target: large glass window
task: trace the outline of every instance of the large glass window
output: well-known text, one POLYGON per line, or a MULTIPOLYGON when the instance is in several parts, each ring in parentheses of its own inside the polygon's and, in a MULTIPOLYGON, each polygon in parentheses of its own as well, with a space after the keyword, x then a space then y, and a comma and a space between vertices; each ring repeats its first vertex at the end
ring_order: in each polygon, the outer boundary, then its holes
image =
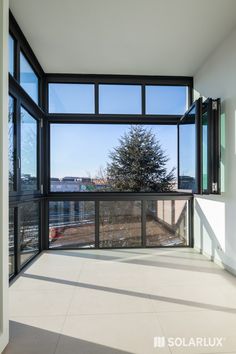
POLYGON ((124 192, 129 191, 137 192, 142 191, 164 192, 176 189, 176 172, 175 168, 177 164, 177 139, 176 126, 154 125, 147 126, 145 125, 89 124, 51 124, 51 192, 71 192, 112 191, 124 192))
POLYGON ((103 248, 104 247, 138 247, 142 245, 141 236, 141 201, 101 201, 99 204, 99 246, 103 248))
POLYGON ((14 215, 14 208, 9 208, 9 277, 11 277, 15 272, 15 228, 14 224, 15 220, 14 215))
POLYGON ((39 252, 39 202, 29 202, 23 204, 19 207, 20 217, 20 237, 19 241, 20 243, 20 264, 23 265, 32 257, 39 252))
POLYGON ((188 245, 189 240, 188 231, 189 233, 188 216, 188 201, 184 200, 153 200, 147 201, 146 216, 146 238, 147 246, 184 246, 188 245))
POLYGON ((209 149, 208 142, 208 117, 207 112, 204 112, 202 116, 202 188, 203 192, 208 191, 209 187, 208 182, 208 163, 209 165, 208 156, 208 147, 209 149))
POLYGON ((49 113, 70 113, 91 114, 95 113, 94 84, 75 84, 71 83, 71 84, 65 83, 67 84, 57 83, 50 83, 49 86, 49 113))
POLYGON ((90 248, 95 247, 95 205, 94 201, 51 201, 49 204, 49 240, 50 248, 61 247, 78 248, 90 248))
POLYGON ((9 63, 8 68, 9 72, 13 77, 14 75, 14 63, 15 65, 14 59, 15 43, 15 42, 12 36, 9 33, 8 42, 9 58, 9 63))
POLYGON ((38 96, 39 92, 39 81, 38 77, 22 52, 20 54, 20 84, 32 99, 38 104, 39 98, 38 96))
POLYGON ((21 189, 25 191, 32 191, 38 189, 37 172, 37 123, 36 119, 32 116, 21 106, 21 189))
POLYGON ((14 144, 14 132, 15 128, 14 119, 14 101, 13 97, 9 96, 8 121, 8 150, 9 170, 9 192, 11 192, 15 190, 15 161, 14 157, 15 153, 14 144))
POLYGON ((172 115, 183 115, 188 107, 188 88, 185 86, 160 86, 155 85, 151 86, 145 86, 146 94, 146 114, 172 115))
POLYGON ((189 113, 183 119, 179 125, 179 179, 178 184, 179 182, 179 188, 183 190, 191 190, 195 192, 197 187, 196 184, 196 133, 195 118, 196 110, 194 105, 189 113))
POLYGON ((141 94, 141 86, 137 85, 113 85, 103 84, 99 86, 99 113, 104 114, 141 114, 142 110, 141 105, 142 101, 141 94))

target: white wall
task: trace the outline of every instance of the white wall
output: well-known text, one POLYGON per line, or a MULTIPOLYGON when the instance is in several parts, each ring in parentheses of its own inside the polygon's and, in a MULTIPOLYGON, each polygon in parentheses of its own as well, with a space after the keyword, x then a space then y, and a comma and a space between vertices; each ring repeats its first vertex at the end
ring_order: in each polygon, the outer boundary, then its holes
POLYGON ((8 296, 8 10, 9 12, 8 0, 0 0, 0 353, 2 351, 8 342, 9 335, 8 296))
POLYGON ((194 77, 194 84, 196 92, 196 96, 200 94, 205 97, 221 98, 222 102, 221 123, 221 174, 222 196, 199 197, 195 198, 195 218, 194 222, 195 242, 195 247, 202 250, 206 254, 216 261, 222 263, 230 270, 236 273, 236 28, 221 44, 211 55, 198 71, 194 77))

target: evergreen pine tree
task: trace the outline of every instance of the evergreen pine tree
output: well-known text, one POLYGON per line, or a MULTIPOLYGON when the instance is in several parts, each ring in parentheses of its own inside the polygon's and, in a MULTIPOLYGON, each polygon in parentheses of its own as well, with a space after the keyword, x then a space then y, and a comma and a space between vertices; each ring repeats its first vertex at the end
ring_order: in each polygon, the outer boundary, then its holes
POLYGON ((113 190, 118 191, 129 191, 140 192, 144 191, 155 192, 165 192, 173 190, 173 183, 175 179, 174 174, 174 167, 168 174, 166 164, 169 159, 166 155, 151 129, 146 129, 140 125, 130 126, 129 132, 119 139, 120 145, 114 148, 109 157, 111 160, 107 167, 107 177, 113 190))

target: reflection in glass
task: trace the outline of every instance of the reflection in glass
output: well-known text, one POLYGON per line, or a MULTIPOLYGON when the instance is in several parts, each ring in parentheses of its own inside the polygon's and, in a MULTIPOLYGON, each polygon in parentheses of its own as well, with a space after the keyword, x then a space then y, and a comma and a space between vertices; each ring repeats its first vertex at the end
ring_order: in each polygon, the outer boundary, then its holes
POLYGON ((155 85, 151 86, 145 86, 146 94, 146 114, 153 114, 174 115, 182 115, 187 110, 188 102, 188 88, 185 86, 160 86, 155 85))
POLYGON ((90 248, 95 247, 95 203, 92 201, 51 201, 49 204, 49 240, 50 248, 59 247, 67 247, 72 248, 76 247, 81 248, 90 248))
MULTIPOLYGON (((50 134, 51 188, 51 192, 92 192, 117 191, 119 186, 119 191, 135 191, 139 188, 145 191, 150 191, 151 188, 163 186, 163 184, 159 174, 152 170, 158 163, 157 159, 153 159, 155 146, 154 141, 158 142, 165 154, 169 159, 164 164, 168 174, 177 164, 177 135, 176 126, 166 125, 137 125, 132 127, 141 127, 142 129, 131 135, 130 131, 132 126, 123 124, 50 124, 50 134), (132 163, 128 164, 127 152, 123 160, 123 164, 127 165, 127 170, 120 168, 124 175, 123 182, 120 187, 113 177, 111 185, 111 168, 108 172, 108 165, 114 160, 117 155, 115 151, 117 147, 120 147, 120 140, 126 135, 131 142, 129 146, 134 145, 133 149, 129 148, 129 159, 132 163), (136 182, 133 184, 134 179, 133 174, 137 174, 136 182), (151 132, 150 138, 146 140, 146 136, 151 132), (111 152, 115 152, 115 156, 111 158, 111 152), (140 137, 139 141, 135 138, 138 134, 140 137)), ((171 185, 172 189, 176 189, 176 171, 173 171, 174 179, 171 185)), ((121 158, 121 149, 119 149, 119 155, 121 158)), ((112 176, 117 176, 114 172, 112 176)), ((120 174, 119 179, 123 177, 120 174)))
POLYGON ((179 125, 179 189, 196 191, 196 139, 195 116, 195 106, 191 110, 181 121, 179 125))
POLYGON ((15 254, 14 237, 14 230, 15 232, 14 223, 14 208, 9 208, 9 277, 11 277, 15 272, 15 254))
POLYGON ((14 182, 15 182, 14 153, 14 100, 10 95, 9 97, 8 116, 8 150, 9 170, 9 192, 12 192, 15 188, 14 182))
POLYGON ((207 112, 204 112, 202 116, 202 186, 203 192, 207 192, 208 190, 208 117, 207 112))
POLYGON ((39 203, 31 202, 22 204, 19 208, 20 216, 20 236, 19 240, 20 244, 20 264, 23 265, 32 257, 39 252, 39 203))
POLYGON ((141 86, 137 85, 118 85, 100 84, 99 87, 99 113, 104 114, 141 114, 142 109, 141 106, 142 99, 141 98, 141 86))
POLYGON ((153 200, 147 202, 146 215, 146 238, 147 246, 187 246, 189 241, 188 232, 188 201, 184 200, 153 200))
POLYGON ((99 247, 136 247, 141 246, 141 201, 101 201, 99 204, 99 224, 100 228, 99 233, 99 247))
POLYGON ((37 182, 37 122, 25 109, 21 107, 21 190, 29 190, 33 191, 38 189, 37 182))
POLYGON ((9 59, 8 68, 9 72, 13 77, 14 75, 14 52, 15 42, 12 36, 9 33, 8 42, 9 57, 8 61, 9 59))
POLYGON ((93 114, 95 111, 94 84, 76 84, 70 83, 72 84, 50 83, 49 86, 49 113, 72 113, 93 114))
POLYGON ((32 99, 38 104, 38 100, 39 82, 38 77, 35 73, 28 61, 22 52, 20 54, 20 84, 32 99))

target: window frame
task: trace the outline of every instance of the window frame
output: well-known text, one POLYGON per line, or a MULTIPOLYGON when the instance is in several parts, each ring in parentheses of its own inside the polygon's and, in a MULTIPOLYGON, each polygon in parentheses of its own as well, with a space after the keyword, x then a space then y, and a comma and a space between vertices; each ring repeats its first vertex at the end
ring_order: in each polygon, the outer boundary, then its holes
POLYGON ((21 194, 25 195, 40 194, 41 179, 40 175, 41 161, 40 156, 41 158, 40 150, 41 140, 40 135, 41 131, 40 127, 41 123, 41 119, 32 114, 28 108, 23 104, 20 104, 20 109, 19 130, 19 144, 20 142, 19 152, 18 156, 20 161, 19 172, 19 176, 20 178, 19 183, 19 187, 21 194), (35 121, 37 126, 36 129, 36 135, 37 133, 36 140, 36 160, 37 158, 36 165, 36 169, 37 187, 36 189, 31 191, 31 190, 27 191, 22 189, 21 176, 22 161, 21 157, 21 132, 22 128, 21 113, 21 109, 25 110, 35 121))
POLYGON ((16 190, 9 193, 9 208, 14 208, 14 239, 15 265, 14 274, 11 275, 10 280, 11 280, 30 262, 42 251, 42 239, 43 231, 45 227, 44 222, 44 206, 45 202, 43 196, 43 192, 41 188, 44 176, 43 163, 44 148, 42 143, 43 121, 45 118, 43 97, 44 77, 44 72, 32 50, 24 35, 11 12, 9 14, 9 33, 13 38, 15 42, 14 51, 14 77, 9 72, 9 95, 14 99, 15 109, 14 113, 15 149, 15 167, 16 171, 15 176, 16 182, 16 190), (20 109, 21 105, 37 122, 37 156, 38 188, 34 191, 22 191, 20 188, 20 165, 19 161, 20 155, 20 147, 21 143, 20 138, 20 126, 21 122, 20 115, 20 109), (28 202, 39 203, 39 251, 22 266, 20 265, 19 232, 20 215, 19 209, 22 204, 28 202), (39 81, 38 90, 39 104, 36 103, 27 93, 20 84, 20 50, 22 52, 37 76, 39 81))
POLYGON ((145 85, 140 84, 136 83, 127 83, 129 82, 121 83, 122 82, 114 83, 107 83, 101 82, 99 83, 98 84, 98 90, 96 94, 95 92, 95 100, 99 101, 98 102, 98 110, 97 114, 100 116, 121 116, 125 115, 130 116, 138 116, 145 114, 146 116, 143 105, 143 90, 145 89, 145 85), (132 113, 128 114, 124 113, 100 113, 100 86, 123 86, 140 87, 140 109, 141 107, 140 113, 132 113), (96 96, 97 94, 97 98, 96 96))
MULTIPOLYGON (((192 103, 193 99, 192 95, 189 93, 190 87, 187 85, 176 84, 168 85, 164 85, 157 83, 159 84, 146 84, 145 86, 155 87, 155 86, 159 87, 166 86, 181 87, 185 87, 187 91, 186 100, 186 109, 184 113, 183 114, 189 109, 192 103)), ((148 116, 153 116, 157 115, 169 116, 169 115, 162 113, 164 114, 150 114, 146 112, 148 110, 146 109, 147 103, 147 92, 145 88, 145 115, 148 116)), ((174 115, 173 113, 173 116, 182 116, 182 114, 178 115, 179 114, 174 115)))
MULTIPOLYGON (((24 49, 25 48, 20 46, 19 58, 22 54, 24 58, 32 70, 35 75, 37 79, 37 102, 35 101, 23 87, 21 81, 21 66, 19 62, 19 83, 22 88, 27 95, 36 103, 36 105, 40 106, 41 101, 41 97, 40 93, 41 93, 40 87, 41 83, 40 77, 36 70, 32 64, 32 62, 30 61, 25 53, 24 49)), ((19 59, 20 62, 20 58, 19 59)))
POLYGON ((49 100, 50 94, 50 85, 56 84, 60 85, 64 85, 68 84, 73 85, 89 85, 93 86, 94 102, 93 113, 61 113, 50 113, 51 115, 60 114, 66 115, 75 114, 90 115, 94 115, 95 113, 95 84, 91 83, 75 83, 77 82, 67 83, 51 82, 47 84, 48 96, 47 103, 48 101, 48 112, 49 110, 49 104, 50 98, 49 100))
MULTIPOLYGON (((63 192, 51 191, 51 177, 55 177, 51 175, 51 126, 54 125, 78 125, 76 126, 83 125, 95 125, 93 124, 100 125, 125 125, 129 126, 132 124, 128 121, 124 122, 123 121, 118 123, 113 121, 108 123, 104 122, 89 122, 83 123, 85 122, 69 121, 48 121, 48 132, 47 143, 48 145, 46 161, 49 163, 47 165, 48 171, 46 174, 47 194, 48 196, 61 195, 59 196, 68 195, 75 195, 73 194, 83 195, 87 194, 93 196, 98 197, 102 195, 109 195, 113 194, 118 196, 119 195, 125 195, 133 193, 137 195, 146 193, 148 195, 157 193, 155 192, 134 192, 128 191, 130 192, 124 191, 121 192, 117 191, 95 191, 91 192, 87 191, 85 192, 81 191, 75 192, 77 191, 63 192)), ((178 133, 176 124, 146 123, 146 122, 142 123, 138 122, 137 124, 136 122, 131 125, 155 126, 159 126, 157 125, 164 126, 162 125, 169 126, 176 126, 176 148, 177 150, 177 135, 178 133)), ((170 193, 176 193, 176 190, 169 192, 162 192, 163 195, 170 193)), ((178 154, 176 150, 176 165, 178 163, 178 154)), ((178 165, 176 171, 176 183, 177 181, 177 177, 178 165)))
POLYGON ((178 190, 181 192, 179 181, 180 173, 180 135, 179 128, 182 123, 195 106, 195 138, 196 136, 195 145, 195 179, 196 191, 189 190, 190 193, 202 195, 217 194, 221 194, 220 181, 220 99, 207 98, 204 102, 202 97, 201 97, 195 101, 182 117, 177 126, 177 139, 178 143, 177 156, 177 168, 178 190), (202 122, 203 112, 207 112, 208 118, 207 143, 207 177, 208 185, 206 189, 203 189, 203 148, 202 129, 203 127, 202 122))
MULTIPOLYGON (((9 75, 12 75, 10 76, 14 78, 16 77, 17 67, 17 41, 12 31, 10 29, 9 31, 9 37, 10 35, 13 40, 13 44, 14 42, 13 47, 13 75, 11 74, 9 70, 8 71, 9 75)), ((9 64, 8 67, 9 69, 9 64)), ((10 59, 10 56, 9 57, 10 59)))
MULTIPOLYGON (((17 168, 17 191, 9 195, 9 206, 14 208, 15 219, 14 223, 15 227, 15 248, 16 252, 15 273, 13 277, 19 273, 22 269, 19 263, 19 208, 22 203, 29 202, 38 202, 40 206, 40 244, 39 253, 43 250, 48 249, 48 207, 49 201, 58 200, 91 200, 95 201, 95 208, 97 213, 99 206, 99 200, 142 200, 143 205, 147 199, 185 199, 189 201, 189 231, 191 239, 188 247, 192 247, 193 243, 191 229, 192 231, 192 193, 180 193, 176 192, 165 194, 149 193, 133 193, 135 192, 120 193, 104 192, 102 195, 98 192, 75 194, 77 193, 49 194, 48 183, 49 161, 47 160, 49 151, 49 127, 50 123, 87 123, 91 124, 95 123, 142 124, 155 124, 176 125, 180 118, 178 115, 145 115, 145 85, 159 85, 188 86, 188 101, 191 105, 193 94, 193 77, 171 76, 153 76, 113 75, 60 74, 55 74, 45 73, 10 10, 9 19, 10 26, 9 32, 15 40, 14 60, 15 64, 15 68, 14 77, 9 73, 9 93, 16 101, 16 157, 19 157, 20 147, 20 142, 19 138, 20 130, 20 110, 21 104, 34 118, 38 119, 40 131, 38 135, 40 142, 38 146, 39 159, 38 160, 40 173, 38 177, 40 181, 40 190, 33 193, 22 192, 19 188, 19 168, 17 168), (48 114, 48 82, 63 83, 86 83, 95 84, 95 114, 48 114), (134 84, 142 86, 142 115, 99 114, 98 89, 99 83, 104 84, 125 84, 129 85, 134 84), (20 85, 20 52, 21 50, 34 71, 38 75, 39 81, 39 104, 36 104, 33 100, 20 85)), ((25 264, 23 268, 37 256, 37 254, 25 264)), ((95 235, 99 232, 97 223, 95 229, 95 235)), ((145 237, 145 230, 142 236, 145 237)), ((98 246, 99 245, 95 245, 95 250, 98 246)), ((145 247, 144 243, 141 247, 145 247)))
MULTIPOLYGON (((45 127, 45 160, 48 162, 45 168, 44 180, 45 184, 45 193, 49 196, 58 195, 62 196, 80 193, 84 194, 84 192, 50 192, 50 185, 50 125, 54 123, 71 124, 69 123, 96 124, 132 124, 155 125, 177 125, 183 115, 155 115, 145 114, 146 107, 145 106, 146 98, 145 85, 178 86, 184 86, 188 87, 188 104, 192 104, 193 94, 193 77, 187 77, 155 76, 112 75, 95 75, 73 74, 45 74, 45 116, 46 120, 45 127), (95 114, 80 114, 48 113, 49 104, 48 100, 49 96, 49 92, 48 88, 50 83, 76 83, 81 84, 86 83, 95 85, 95 114), (99 84, 130 85, 141 85, 142 114, 99 114, 99 99, 98 95, 99 89, 99 84)), ((85 192, 88 194, 92 193, 95 198, 102 194, 100 192, 85 192)), ((130 192, 116 192, 117 195, 126 194, 130 192)), ((105 195, 111 194, 113 192, 101 192, 105 195)), ((145 192, 148 194, 151 192, 145 192)))
POLYGON ((61 121, 65 120, 98 122, 104 121, 108 123, 113 121, 120 122, 127 122, 128 119, 130 123, 143 123, 141 121, 166 124, 177 124, 182 115, 149 114, 146 114, 146 93, 145 86, 186 86, 188 89, 188 95, 187 100, 189 107, 192 103, 193 95, 193 78, 191 77, 154 76, 144 76, 122 75, 96 75, 74 74, 45 74, 45 111, 47 120, 59 120, 61 121), (49 85, 54 83, 65 84, 73 84, 71 83, 80 84, 95 84, 95 113, 91 114, 71 113, 67 114, 63 113, 49 113, 49 85), (104 84, 117 85, 126 85, 130 86, 132 85, 141 86, 141 114, 105 114, 99 113, 99 85, 106 85, 104 84))

